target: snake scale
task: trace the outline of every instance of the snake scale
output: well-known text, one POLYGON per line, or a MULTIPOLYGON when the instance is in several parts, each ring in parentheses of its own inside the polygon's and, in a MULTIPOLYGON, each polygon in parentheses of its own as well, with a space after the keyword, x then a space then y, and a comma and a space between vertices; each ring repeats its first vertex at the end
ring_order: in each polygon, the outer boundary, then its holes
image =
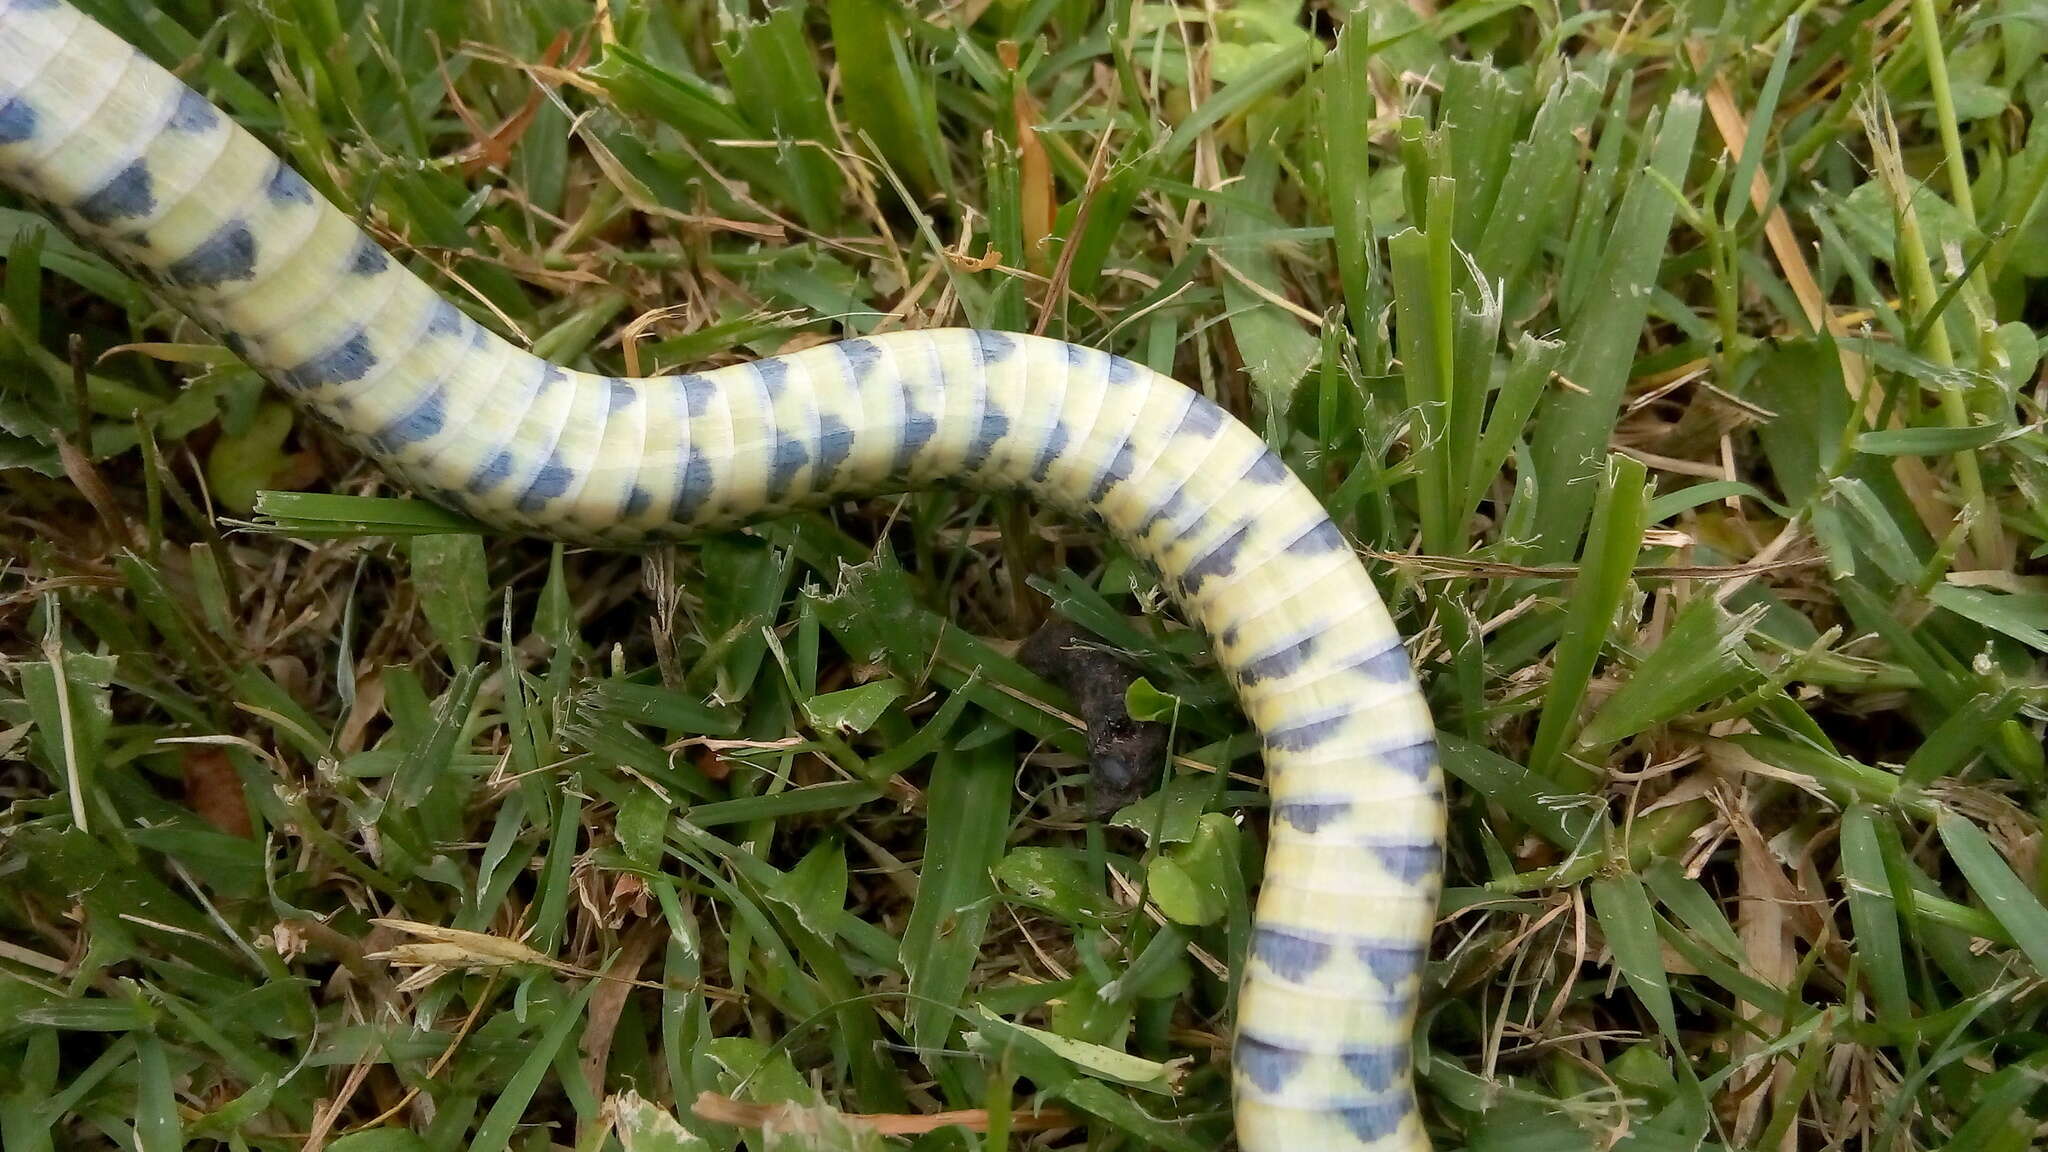
POLYGON ((1260 438, 1203 395, 1118 356, 1040 337, 975 329, 890 332, 698 373, 635 380, 588 374, 548 363, 488 331, 388 254, 271 151, 180 80, 62 0, 0 0, 0 180, 43 203, 54 219, 147 279, 311 414, 420 493, 502 529, 615 546, 736 526, 797 507, 942 483, 1023 492, 1098 522, 1153 566, 1212 642, 1262 743, 1275 813, 1233 1049, 1237 1133, 1249 1152, 1417 1152, 1430 1147, 1413 1096, 1411 1029, 1443 862, 1444 794, 1430 719, 1401 640, 1359 559, 1314 496, 1260 438))

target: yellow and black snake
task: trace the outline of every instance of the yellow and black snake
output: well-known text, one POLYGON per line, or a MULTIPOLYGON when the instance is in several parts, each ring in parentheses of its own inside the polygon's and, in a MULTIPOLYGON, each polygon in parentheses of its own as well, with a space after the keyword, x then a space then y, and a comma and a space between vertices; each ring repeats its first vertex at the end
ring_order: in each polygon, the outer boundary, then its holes
POLYGON ((1237 1131, 1250 1152, 1417 1152, 1430 1146, 1413 1098, 1410 1031, 1443 862, 1444 802, 1430 718, 1401 641, 1360 561, 1317 500, 1263 441, 1207 398, 1123 358, 1051 339, 983 330, 912 331, 862 338, 701 373, 628 380, 554 366, 491 333, 390 256, 263 145, 181 81, 62 0, 0 0, 0 177, 126 266, 153 278, 179 305, 310 412, 420 493, 502 528, 613 546, 737 525, 800 506, 939 483, 1031 492, 1067 511, 1090 515, 1160 570, 1186 610, 1209 635, 1262 742, 1275 813, 1234 1050, 1237 1131))

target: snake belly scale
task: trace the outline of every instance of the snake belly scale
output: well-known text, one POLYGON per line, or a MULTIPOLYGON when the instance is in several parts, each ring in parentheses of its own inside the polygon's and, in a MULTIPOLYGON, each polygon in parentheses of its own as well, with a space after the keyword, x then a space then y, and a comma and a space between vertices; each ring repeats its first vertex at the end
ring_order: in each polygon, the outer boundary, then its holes
POLYGON ((1028 493, 1098 522, 1155 567, 1210 639, 1262 741, 1275 812, 1234 1046, 1237 1133, 1249 1152, 1420 1152, 1430 1147, 1413 1098, 1410 1032, 1443 863, 1443 789, 1429 716, 1400 639, 1358 558, 1318 502, 1262 440, 1208 399, 1153 371, 1085 347, 1012 333, 940 329, 870 336, 696 374, 634 380, 592 375, 548 364, 485 329, 388 254, 263 145, 182 82, 62 0, 0 0, 0 178, 164 293, 316 417, 420 493, 503 529, 610 546, 687 535, 839 498, 945 483, 1028 493))

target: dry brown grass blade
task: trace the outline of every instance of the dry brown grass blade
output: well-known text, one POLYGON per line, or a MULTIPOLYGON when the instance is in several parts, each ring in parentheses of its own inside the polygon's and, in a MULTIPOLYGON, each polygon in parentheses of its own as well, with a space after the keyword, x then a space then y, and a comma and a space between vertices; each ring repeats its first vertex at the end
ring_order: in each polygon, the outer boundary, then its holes
MULTIPOLYGON (((1019 203, 1024 250, 1018 257, 1025 266, 1039 273, 1048 271, 1050 264, 1046 242, 1054 229, 1055 191, 1050 159, 1037 131, 1044 113, 1024 85, 1018 84, 1013 91, 1011 114, 1018 143, 1019 180, 1019 203)), ((1007 72, 1014 74, 1020 65, 1020 51, 1015 41, 1002 41, 997 47, 999 61, 1007 72)))
POLYGON ((218 746, 193 746, 187 748, 180 758, 186 804, 209 825, 230 836, 248 838, 251 834, 251 823, 241 780, 233 768, 226 750, 218 746))
POLYGON ((485 129, 464 104, 444 66, 442 76, 451 104, 474 137, 474 144, 456 155, 466 176, 500 168, 509 163, 515 146, 531 125, 546 97, 543 87, 548 77, 568 73, 572 74, 587 62, 590 52, 589 40, 585 39, 565 68, 561 66, 570 41, 570 30, 558 29, 535 65, 513 62, 530 76, 535 84, 519 108, 493 129, 485 129))
POLYGON ((604 982, 592 995, 586 1010, 586 1023, 579 1043, 582 1070, 593 1096, 603 1097, 607 1064, 617 1023, 634 986, 631 982, 667 935, 666 925, 658 920, 643 920, 626 934, 615 961, 607 970, 607 974, 624 978, 604 982))
MULTIPOLYGON (((1360 547, 1361 553, 1377 564, 1404 569, 1425 580, 1464 579, 1473 578, 1571 580, 1580 573, 1577 565, 1533 566, 1418 553, 1398 553, 1360 547)), ((1820 557, 1809 556, 1782 560, 1770 560, 1734 565, 1684 565, 1640 566, 1633 570, 1637 577, 1682 580, 1744 580, 1766 573, 1814 566, 1822 562, 1820 557)))

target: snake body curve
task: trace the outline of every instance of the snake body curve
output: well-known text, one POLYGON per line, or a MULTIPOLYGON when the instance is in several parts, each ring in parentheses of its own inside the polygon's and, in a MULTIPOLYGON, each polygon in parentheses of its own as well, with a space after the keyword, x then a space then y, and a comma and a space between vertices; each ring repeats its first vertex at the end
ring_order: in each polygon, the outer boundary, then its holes
POLYGON ((1066 511, 1091 516, 1159 570, 1188 613, 1208 634, 1262 742, 1275 811, 1234 1050, 1237 1130, 1248 1152, 1425 1152, 1430 1146, 1414 1101, 1410 1033, 1443 860, 1443 790, 1430 719, 1402 644, 1365 570, 1319 502, 1260 438, 1199 393, 1124 359, 1054 340, 980 330, 899 331, 695 374, 629 380, 551 365, 489 332, 389 255, 262 144, 182 82, 62 0, 0 0, 0 180, 40 201, 69 228, 148 279, 302 406, 419 492, 498 527, 615 546, 729 526, 831 499, 946 483, 1029 492, 1066 511))

